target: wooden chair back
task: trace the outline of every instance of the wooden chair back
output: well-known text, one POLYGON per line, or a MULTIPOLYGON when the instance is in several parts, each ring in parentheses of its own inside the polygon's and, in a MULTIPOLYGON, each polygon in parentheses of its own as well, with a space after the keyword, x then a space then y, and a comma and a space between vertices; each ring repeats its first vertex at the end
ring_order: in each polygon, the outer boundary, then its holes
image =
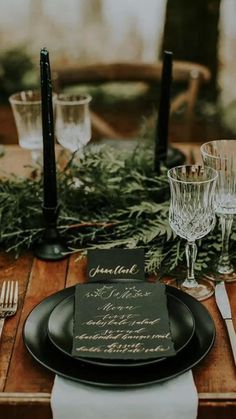
MULTIPOLYGON (((55 69, 53 74, 55 89, 60 91, 69 86, 84 84, 98 84, 110 82, 136 82, 141 81, 146 83, 152 85, 161 81, 162 69, 162 62, 150 63, 139 63, 141 62, 123 63, 99 63, 95 64, 79 65, 68 67, 55 69)), ((173 84, 179 82, 184 85, 184 89, 171 99, 171 105, 170 112, 172 113, 184 108, 184 116, 187 123, 190 123, 194 116, 195 107, 199 93, 199 90, 202 84, 209 82, 211 74, 208 68, 197 63, 180 61, 173 61, 173 84)), ((102 118, 92 111, 92 122, 102 134, 111 137, 116 137, 120 134, 102 118)))

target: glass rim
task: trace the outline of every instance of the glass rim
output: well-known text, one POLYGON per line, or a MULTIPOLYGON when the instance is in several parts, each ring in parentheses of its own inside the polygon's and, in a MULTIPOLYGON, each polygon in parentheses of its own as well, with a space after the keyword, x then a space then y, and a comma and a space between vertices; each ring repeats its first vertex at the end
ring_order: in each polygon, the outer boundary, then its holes
POLYGON ((208 144, 219 143, 222 141, 236 141, 236 139, 219 139, 217 140, 211 140, 204 143, 200 146, 200 150, 202 154, 203 156, 203 154, 208 157, 212 159, 219 160, 223 160, 228 158, 224 156, 223 157, 219 156, 216 156, 204 150, 203 151, 203 147, 207 146, 208 144))
POLYGON ((91 102, 92 98, 92 96, 88 94, 78 94, 64 93, 60 93, 55 95, 55 99, 54 99, 56 104, 71 105, 71 104, 74 105, 87 104, 91 102))
POLYGON ((41 95, 39 90, 35 89, 35 90, 30 89, 28 90, 23 90, 16 92, 9 96, 9 102, 12 104, 22 104, 27 105, 36 104, 41 104, 41 95), (26 95, 29 94, 34 94, 36 93, 39 97, 36 99, 29 99, 31 98, 25 100, 20 98, 23 93, 26 95))
POLYGON ((192 184, 202 184, 212 182, 218 179, 218 172, 214 168, 202 166, 203 165, 181 165, 172 168, 168 170, 167 174, 168 178, 169 179, 179 183, 192 184), (171 175, 171 171, 175 170, 173 169, 178 169, 186 167, 184 168, 191 167, 201 168, 204 170, 209 170, 211 171, 213 175, 210 179, 206 180, 198 181, 199 180, 194 181, 180 180, 175 178, 171 175))

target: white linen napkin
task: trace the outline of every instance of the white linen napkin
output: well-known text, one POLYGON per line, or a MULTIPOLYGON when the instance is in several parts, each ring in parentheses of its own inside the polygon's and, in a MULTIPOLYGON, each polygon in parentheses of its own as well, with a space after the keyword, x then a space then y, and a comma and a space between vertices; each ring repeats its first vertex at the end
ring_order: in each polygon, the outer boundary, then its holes
POLYGON ((160 383, 134 388, 105 388, 83 384, 66 379, 56 375, 52 391, 51 402, 51 406, 53 414, 53 419, 121 419, 196 419, 198 406, 198 395, 193 378, 192 371, 187 372, 173 379, 160 383))

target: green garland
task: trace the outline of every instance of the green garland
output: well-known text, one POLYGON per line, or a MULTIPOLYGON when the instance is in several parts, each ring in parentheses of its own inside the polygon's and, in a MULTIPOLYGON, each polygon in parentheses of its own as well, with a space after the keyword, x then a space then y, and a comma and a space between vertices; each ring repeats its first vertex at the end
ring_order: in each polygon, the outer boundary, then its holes
MULTIPOLYGON (((75 252, 93 247, 100 248, 125 247, 129 248, 140 247, 145 248, 145 254, 146 272, 163 274, 174 270, 178 266, 184 263, 184 242, 174 235, 169 225, 168 219, 169 199, 169 187, 166 174, 166 168, 162 170, 161 177, 155 174, 153 168, 153 151, 151 146, 142 147, 140 144, 133 152, 117 150, 108 146, 93 146, 87 149, 76 165, 72 159, 64 170, 59 172, 58 179, 58 186, 60 201, 60 211, 58 226, 62 235, 66 237, 70 252, 75 252), (75 187, 75 177, 79 180, 80 186, 75 187)), ((43 191, 41 174, 35 178, 20 178, 1 179, 0 184, 0 245, 7 251, 15 251, 17 257, 23 249, 30 248, 43 237, 43 222, 41 208, 43 191)), ((197 272, 201 273, 207 266, 210 260, 220 248, 220 234, 217 228, 199 243, 199 249, 196 267, 197 272)), ((234 224, 231 244, 236 238, 236 229, 234 224)))

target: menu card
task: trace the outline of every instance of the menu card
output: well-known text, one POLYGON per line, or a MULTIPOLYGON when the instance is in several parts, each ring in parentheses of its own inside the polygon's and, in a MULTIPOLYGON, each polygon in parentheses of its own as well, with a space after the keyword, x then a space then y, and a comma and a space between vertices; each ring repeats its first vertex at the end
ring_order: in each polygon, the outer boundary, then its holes
POLYGON ((156 284, 136 282, 137 283, 125 283, 97 284, 93 283, 77 285, 75 293, 74 331, 72 355, 79 357, 90 357, 116 359, 140 359, 164 357, 176 355, 171 335, 167 305, 167 299, 165 291, 165 285, 160 283, 156 284))

